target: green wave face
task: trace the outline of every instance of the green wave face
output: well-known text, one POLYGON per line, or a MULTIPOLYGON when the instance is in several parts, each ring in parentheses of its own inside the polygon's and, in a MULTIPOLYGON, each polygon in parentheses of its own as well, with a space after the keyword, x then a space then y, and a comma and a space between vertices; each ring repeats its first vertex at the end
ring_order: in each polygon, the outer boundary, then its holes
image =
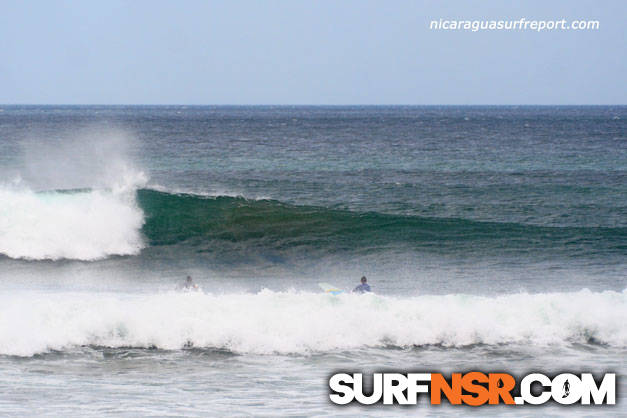
POLYGON ((250 200, 238 197, 204 197, 186 194, 175 194, 143 189, 137 192, 138 201, 146 216, 143 232, 151 246, 191 246, 200 251, 248 251, 265 250, 284 251, 301 250, 315 254, 350 252, 366 252, 399 249, 443 253, 457 252, 486 254, 509 252, 516 254, 530 253, 559 254, 563 256, 581 256, 622 255, 627 253, 627 228, 543 227, 511 223, 480 222, 461 219, 430 218, 385 214, 371 212, 361 213, 317 207, 290 205, 271 200, 250 200))

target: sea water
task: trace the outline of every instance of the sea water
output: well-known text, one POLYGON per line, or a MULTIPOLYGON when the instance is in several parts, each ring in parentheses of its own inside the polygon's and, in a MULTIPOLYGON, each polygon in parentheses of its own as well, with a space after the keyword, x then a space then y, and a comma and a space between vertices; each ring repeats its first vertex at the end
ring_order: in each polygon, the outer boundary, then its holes
POLYGON ((360 415, 461 414, 529 414, 533 409, 434 407, 337 407, 329 402, 328 378, 336 371, 505 371, 520 375, 530 372, 618 372, 618 405, 600 408, 542 407, 542 414, 620 415, 625 412, 625 388, 621 378, 627 370, 627 107, 381 107, 3 106, 0 115, 0 412, 12 415, 50 414, 59 415, 360 415), (366 274, 373 294, 324 294, 317 284, 324 281, 350 291, 366 274), (188 274, 199 287, 198 293, 176 290, 188 274))

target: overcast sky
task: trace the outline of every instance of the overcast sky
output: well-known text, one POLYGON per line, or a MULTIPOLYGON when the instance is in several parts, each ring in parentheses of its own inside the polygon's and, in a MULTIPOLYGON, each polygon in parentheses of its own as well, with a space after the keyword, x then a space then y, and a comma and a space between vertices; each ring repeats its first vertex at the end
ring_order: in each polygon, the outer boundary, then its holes
POLYGON ((0 0, 0 103, 24 104, 627 104, 627 1, 505 1, 501 0, 453 1, 296 1, 160 1, 53 1, 0 0), (581 19, 600 20, 600 31, 520 31, 450 32, 429 30, 429 21, 440 19, 581 19))

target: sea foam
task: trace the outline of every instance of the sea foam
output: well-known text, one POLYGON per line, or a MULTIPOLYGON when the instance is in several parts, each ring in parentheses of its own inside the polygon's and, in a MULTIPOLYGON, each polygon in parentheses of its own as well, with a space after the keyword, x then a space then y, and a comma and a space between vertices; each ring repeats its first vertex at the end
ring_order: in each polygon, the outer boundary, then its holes
POLYGON ((126 255, 137 254, 144 246, 141 230, 144 220, 143 212, 135 202, 135 192, 134 187, 96 190, 36 192, 23 188, 0 188, 0 253, 10 257, 37 260, 49 259, 53 260, 62 259, 93 260, 105 258, 112 255, 126 255))
POLYGON ((136 255, 144 246, 141 228, 144 222, 144 215, 136 202, 136 190, 147 183, 147 177, 132 161, 130 148, 133 141, 132 137, 122 131, 91 128, 66 133, 61 141, 54 137, 43 140, 31 140, 22 142, 21 168, 14 181, 0 184, 0 253, 13 258, 36 260, 56 260, 60 259, 91 260, 101 259, 114 255, 136 255))
POLYGON ((477 344, 506 344, 546 346, 591 343, 621 348, 627 347, 627 331, 623 323, 627 313, 627 292, 593 292, 586 290, 571 293, 511 294, 498 296, 444 295, 428 295, 404 298, 375 295, 333 295, 301 292, 276 292, 265 290, 257 294, 164 293, 143 295, 131 294, 60 293, 48 294, 27 291, 0 295, 0 354, 26 356, 53 350, 70 350, 79 346, 90 346, 180 349, 185 347, 216 348, 239 353, 272 354, 303 354, 373 347, 410 347, 436 344, 445 347, 456 347, 477 344))

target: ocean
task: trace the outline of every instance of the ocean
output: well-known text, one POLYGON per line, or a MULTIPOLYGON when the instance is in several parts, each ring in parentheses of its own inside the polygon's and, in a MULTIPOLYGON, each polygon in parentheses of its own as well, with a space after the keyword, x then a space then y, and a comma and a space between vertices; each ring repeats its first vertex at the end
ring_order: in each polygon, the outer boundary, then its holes
POLYGON ((627 293, 627 106, 335 106, 4 106, 0 107, 0 413, 13 416, 48 415, 324 416, 463 415, 626 415, 627 293), (336 406, 329 401, 328 377, 339 371, 371 373, 383 371, 505 371, 513 374, 575 372, 618 373, 617 406, 564 408, 560 406, 471 408, 450 406, 336 406), (322 281, 350 291, 365 274, 374 293, 329 295, 317 285, 322 281), (188 274, 200 288, 196 293, 178 289, 188 274))

